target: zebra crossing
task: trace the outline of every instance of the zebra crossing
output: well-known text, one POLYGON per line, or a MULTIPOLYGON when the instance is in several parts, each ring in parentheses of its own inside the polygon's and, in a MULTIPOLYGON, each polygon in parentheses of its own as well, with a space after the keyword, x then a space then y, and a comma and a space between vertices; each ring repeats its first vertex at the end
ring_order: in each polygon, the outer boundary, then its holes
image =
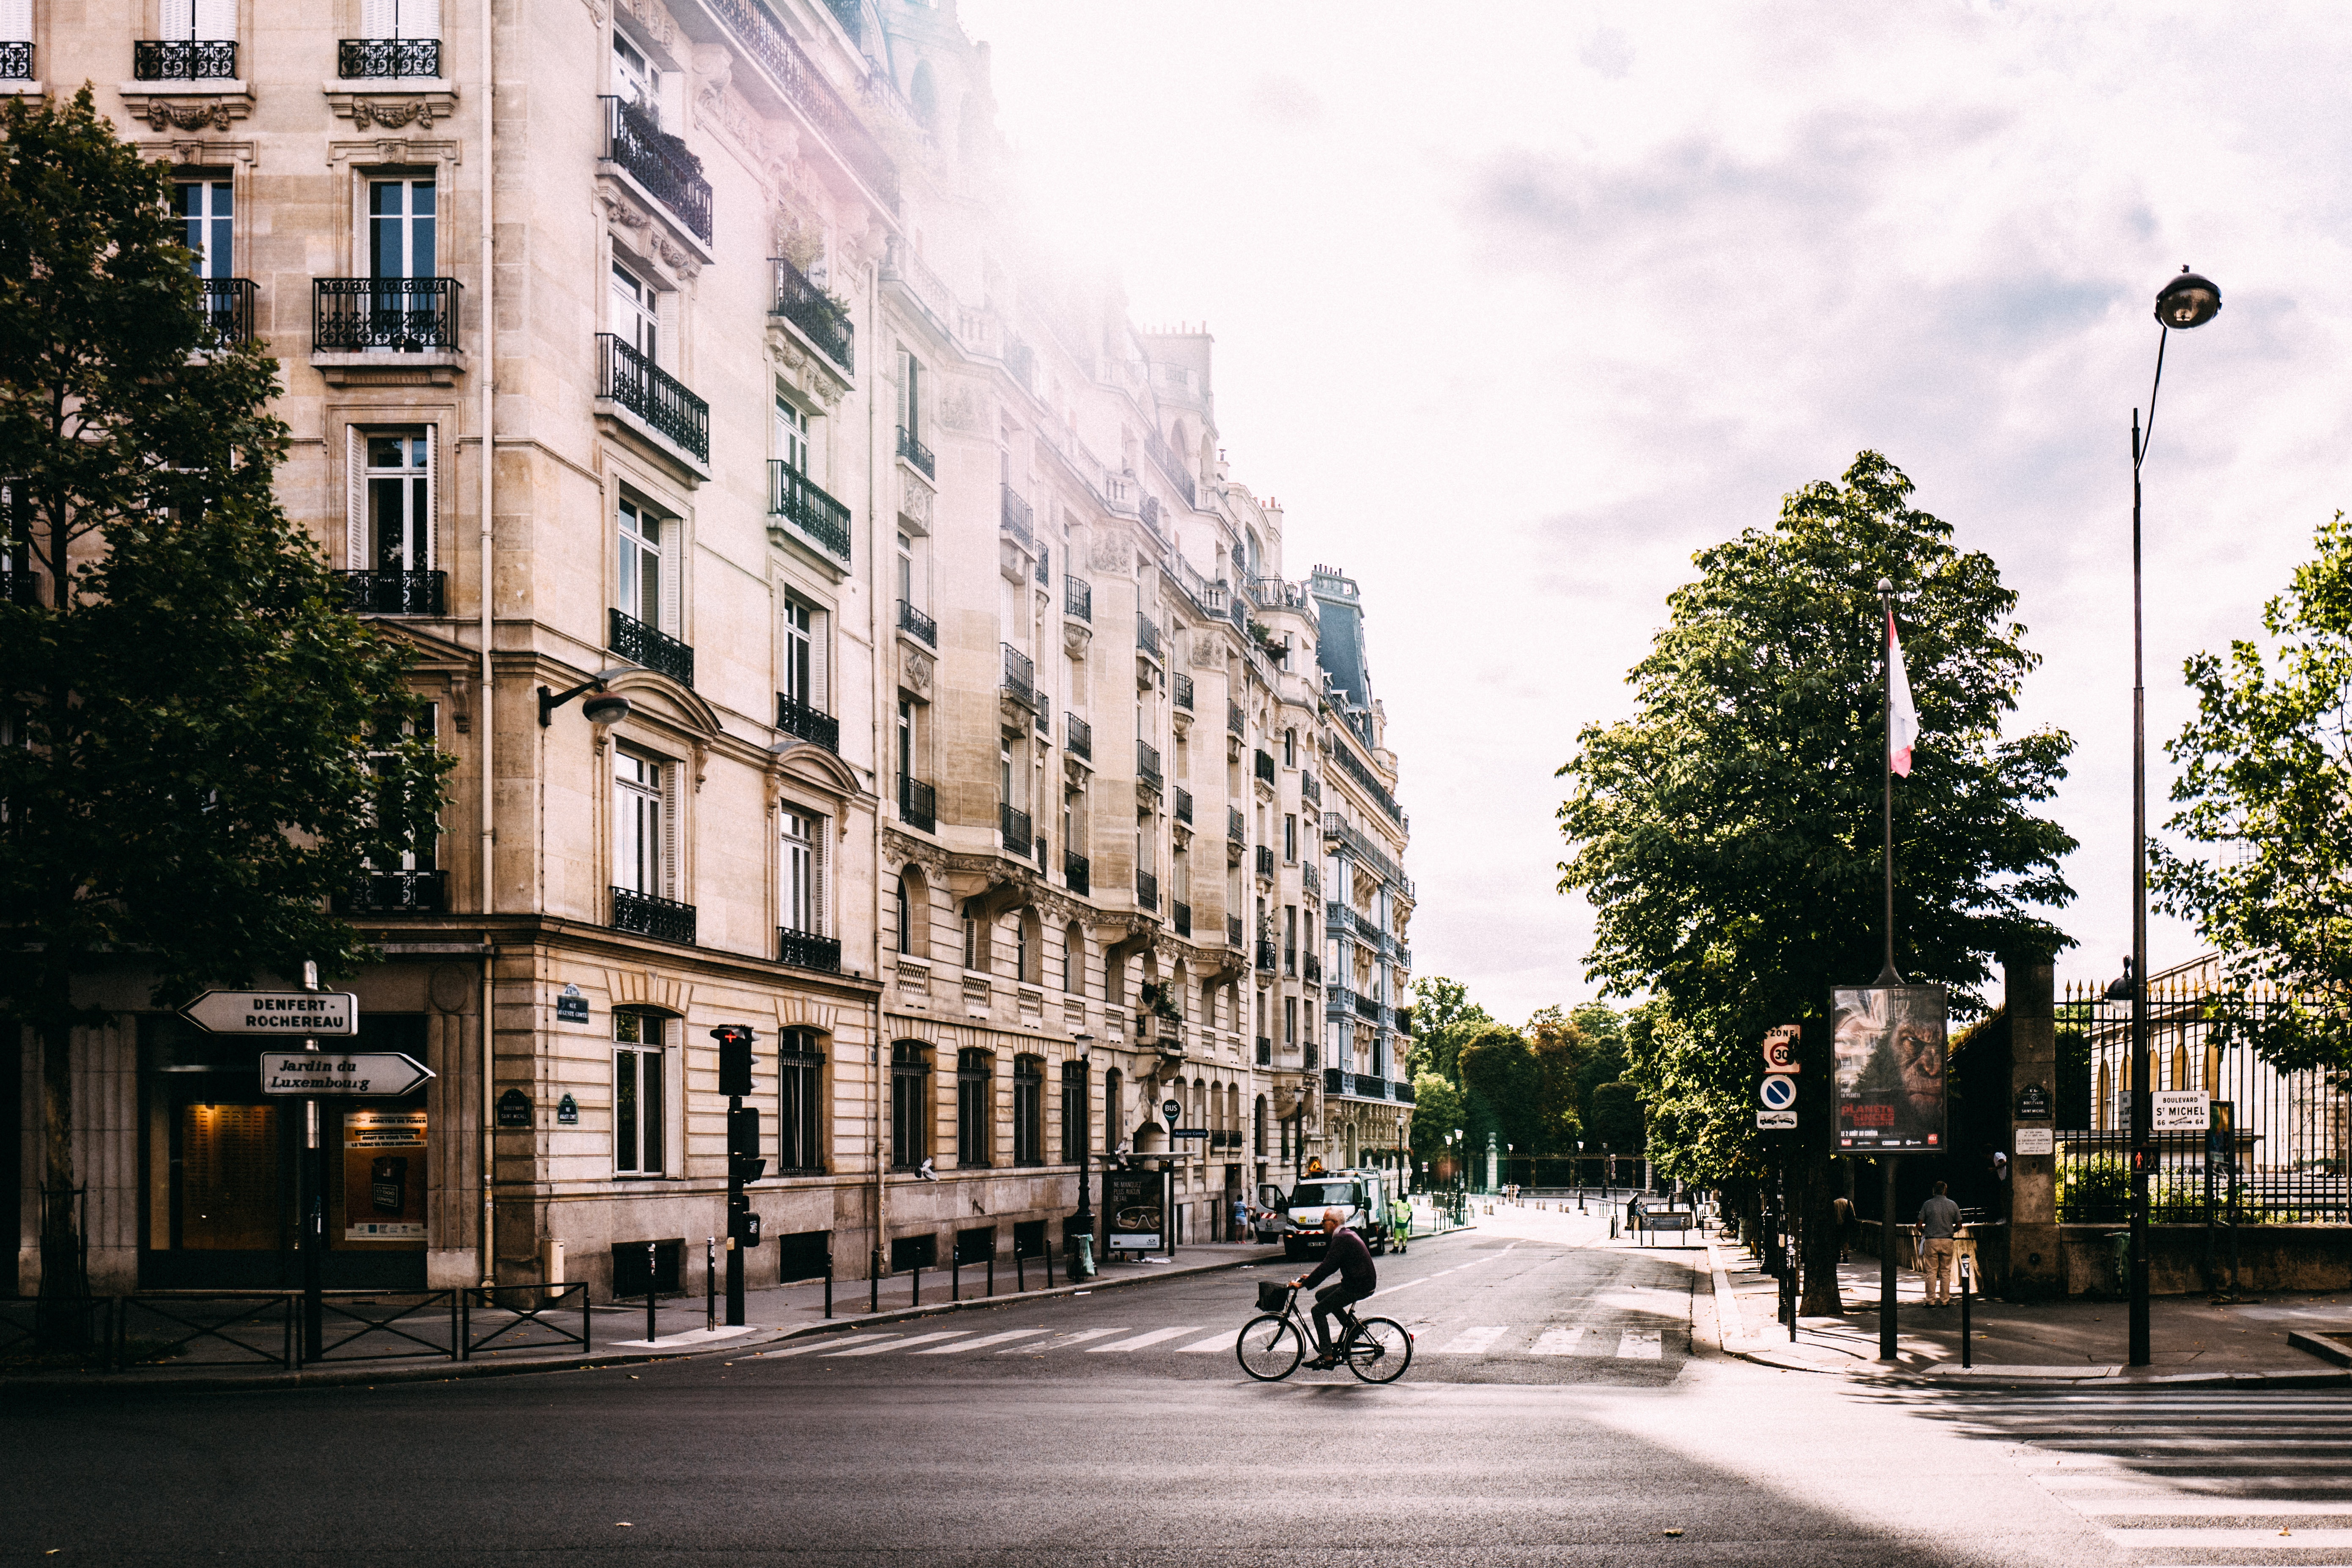
POLYGON ((2050 1495, 2085 1518, 2137 1568, 2211 1568, 2258 1563, 2352 1564, 2352 1400, 2337 1390, 2118 1389, 2111 1391, 1989 1391, 1955 1396, 1933 1408, 1973 1434, 2019 1445, 2012 1456, 2050 1495))

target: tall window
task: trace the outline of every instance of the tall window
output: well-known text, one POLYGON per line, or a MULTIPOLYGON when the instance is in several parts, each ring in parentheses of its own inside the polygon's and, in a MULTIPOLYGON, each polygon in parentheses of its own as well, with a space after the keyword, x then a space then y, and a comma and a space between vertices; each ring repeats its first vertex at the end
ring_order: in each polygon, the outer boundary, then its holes
POLYGON ((904 1040, 894 1043, 892 1049, 892 1135, 891 1156, 894 1168, 910 1170, 919 1166, 929 1154, 929 1088, 930 1068, 927 1047, 921 1042, 904 1040))
POLYGON ((1071 921, 1066 929, 1063 953, 1063 990, 1068 995, 1084 995, 1087 958, 1083 927, 1077 921, 1071 921))
POLYGON ((908 877, 902 872, 898 879, 895 940, 897 951, 903 954, 912 953, 914 919, 908 877))
POLYGON ((371 38, 438 39, 440 36, 441 0, 362 0, 361 36, 371 38))
POLYGON ((613 332, 651 363, 659 363, 659 300, 657 291, 622 265, 614 262, 611 268, 610 299, 613 332))
POLYGON ((665 764, 635 752, 615 749, 613 885, 630 892, 655 897, 667 896, 669 889, 667 872, 669 821, 665 764))
POLYGON ((379 279, 430 278, 436 276, 436 186, 432 178, 373 180, 370 184, 370 241, 371 276, 379 279))
MULTIPOLYGON (((173 185, 173 215, 182 224, 181 242, 195 254, 193 268, 198 278, 226 279, 234 275, 232 183, 226 179, 181 181, 173 185)), ((0 16, 5 15, 6 4, 0 4, 0 16)))
POLYGON ((1123 1114, 1121 1100, 1123 1079, 1120 1071, 1116 1068, 1107 1070, 1104 1082, 1105 1131, 1102 1146, 1106 1151, 1117 1151, 1119 1141, 1119 1128, 1123 1114))
POLYGON ((1044 1059, 1025 1054, 1015 1058, 1013 1079, 1013 1163, 1017 1165, 1033 1165, 1044 1163, 1044 1059))
POLYGON ((1284 1043, 1286 1047, 1295 1047, 1297 1043, 1297 998, 1286 996, 1284 1000, 1284 1043))
POLYGON ((1265 1095, 1255 1097, 1254 1113, 1254 1154, 1261 1159, 1267 1155, 1267 1104, 1265 1095))
MULTIPOLYGON (((434 739, 437 733, 437 703, 425 703, 417 719, 379 730, 375 748, 369 752, 368 764, 371 774, 389 766, 393 750, 400 742, 411 738, 434 739)), ((370 861, 371 869, 383 871, 429 871, 436 868, 437 826, 428 825, 407 850, 391 863, 370 861)), ((7 742, 6 731, 0 729, 0 745, 7 742)), ((5 812, 0 809, 0 822, 5 822, 5 812)))
POLYGON ((1063 1163, 1077 1163, 1087 1146, 1091 1111, 1089 1073, 1086 1064, 1074 1060, 1063 1064, 1060 1135, 1060 1159, 1063 1163))
POLYGON ((1296 729, 1285 729, 1282 744, 1284 767, 1296 767, 1296 750, 1297 733, 1296 729))
POLYGON ((809 419, 806 414, 781 395, 775 399, 774 426, 775 456, 791 468, 804 476, 812 476, 809 419))
POLYGON ((824 819, 787 808, 782 812, 783 890, 782 923, 791 931, 818 935, 824 933, 823 865, 825 842, 824 819))
POLYGON ((779 1047, 778 1172, 821 1173, 825 1167, 822 1142, 822 1077, 824 1059, 815 1032, 805 1029, 782 1030, 779 1047))
POLYGON ((426 571, 432 564, 431 438, 425 431, 372 432, 364 437, 367 546, 364 559, 381 571, 426 571))
POLYGON ((783 696, 811 710, 824 713, 825 706, 817 678, 822 668, 821 647, 817 638, 818 614, 807 605, 789 597, 783 603, 783 696))
POLYGON ((958 1163, 960 1167, 984 1167, 990 1164, 992 1125, 992 1055, 984 1049, 964 1048, 958 1052, 957 1089, 958 1163))
POLYGON ((913 547, 911 538, 904 532, 897 533, 897 598, 909 606, 919 607, 915 590, 913 547))
POLYGON ((613 38, 614 58, 614 87, 615 95, 638 105, 657 117, 657 93, 660 73, 632 43, 616 29, 613 38))
POLYGON ((1284 820, 1285 859, 1286 863, 1295 863, 1297 859, 1297 816, 1294 814, 1286 814, 1284 820))
POLYGON ((236 0, 160 0, 161 37, 167 40, 188 39, 205 41, 234 40, 236 37, 236 0))
POLYGON ((900 427, 908 436, 919 440, 925 432, 919 418, 921 364, 911 353, 901 350, 899 356, 900 372, 898 405, 898 421, 900 427))
POLYGON ((647 1176, 665 1173, 665 1018, 653 1015, 616 1011, 614 1015, 614 1168, 616 1174, 647 1176))
POLYGON ((915 717, 913 701, 903 698, 898 701, 896 729, 896 761, 898 775, 902 781, 915 777, 915 717))
POLYGON ((667 585, 664 581, 663 562, 667 521, 625 498, 618 507, 618 608, 639 622, 666 630, 675 629, 664 625, 667 585))

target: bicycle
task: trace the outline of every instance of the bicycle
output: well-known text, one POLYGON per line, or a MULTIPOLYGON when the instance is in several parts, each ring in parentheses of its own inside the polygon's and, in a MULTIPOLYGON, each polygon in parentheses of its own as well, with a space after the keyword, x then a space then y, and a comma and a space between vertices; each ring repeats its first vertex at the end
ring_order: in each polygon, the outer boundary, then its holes
MULTIPOLYGON (((1260 1314, 1244 1325, 1236 1339, 1236 1356, 1244 1371, 1256 1381, 1282 1381, 1299 1366, 1312 1340, 1312 1331, 1297 1306, 1297 1287, 1271 1281, 1259 1282, 1260 1314)), ((1390 1384, 1405 1372, 1412 1357, 1412 1338, 1402 1325, 1388 1318, 1359 1318, 1345 1306, 1338 1310, 1344 1328, 1339 1356, 1360 1381, 1379 1384, 1390 1384)))

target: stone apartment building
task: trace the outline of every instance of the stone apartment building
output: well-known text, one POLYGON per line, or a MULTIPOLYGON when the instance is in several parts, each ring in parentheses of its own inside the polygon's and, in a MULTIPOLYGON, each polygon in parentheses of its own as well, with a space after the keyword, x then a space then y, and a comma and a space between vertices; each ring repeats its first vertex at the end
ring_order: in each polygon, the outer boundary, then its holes
MULTIPOLYGON (((599 1298, 673 1282, 704 1236, 723 1236, 727 1127, 711 1028, 751 1025, 765 1173, 749 1189, 768 1240, 749 1259, 751 1283, 1059 1245, 1081 1154, 1170 1169, 1180 1237, 1223 1236, 1231 1198, 1307 1159, 1402 1161, 1405 823, 1367 676, 1356 586, 1335 571, 1283 578, 1283 514, 1227 475, 1204 333, 1138 331, 1111 290, 1062 277, 1004 220, 985 53, 945 6, 891 0, 332 0, 297 8, 246 0, 36 0, 0 10, 1 90, 61 91, 88 79, 124 134, 178 171, 175 203, 222 331, 263 338, 279 359, 294 444, 280 491, 345 574, 353 607, 400 630, 456 772, 438 844, 350 893, 384 961, 354 978, 365 1044, 412 1053, 437 1075, 414 1098, 330 1111, 330 1286, 378 1288, 585 1279, 599 1298)), ((250 1051, 148 1007, 146 979, 128 966, 103 989, 119 1022, 82 1039, 74 1113, 95 1289, 276 1286, 291 1278, 297 1115, 258 1094, 250 1051)), ((3 1202, 21 1217, 19 1289, 36 1284, 36 1052, 23 1051, 3 1202)))

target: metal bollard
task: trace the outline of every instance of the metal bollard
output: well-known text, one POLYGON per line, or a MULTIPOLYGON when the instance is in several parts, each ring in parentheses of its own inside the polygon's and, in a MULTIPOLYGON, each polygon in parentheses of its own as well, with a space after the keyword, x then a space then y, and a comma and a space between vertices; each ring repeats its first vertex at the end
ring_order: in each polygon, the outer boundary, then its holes
POLYGON ((1044 1250, 1046 1277, 1046 1288, 1050 1289, 1055 1288, 1053 1273, 1053 1251, 1049 1245, 1044 1250))
POLYGON ((913 1268, 911 1271, 912 1287, 909 1305, 919 1306, 919 1294, 921 1268, 919 1262, 913 1268))
POLYGON ((960 1249, 951 1250, 950 1272, 951 1276, 951 1301, 961 1301, 960 1280, 961 1257, 960 1249))
POLYGON ((1964 1257, 1959 1262, 1960 1286, 1960 1348, 1962 1367, 1967 1370, 1972 1366, 1970 1334, 1971 1323, 1971 1271, 1969 1259, 1964 1257))
POLYGON ((992 1299, 993 1291, 993 1281, 994 1254, 992 1249, 987 1260, 986 1283, 986 1295, 992 1299))
POLYGON ((714 1331, 716 1326, 716 1291, 715 1237, 707 1237, 706 1249, 706 1331, 714 1331))
POLYGON ((646 1341, 651 1342, 657 1338, 656 1317, 656 1244, 649 1241, 646 1245, 648 1277, 646 1301, 646 1341))
POLYGON ((828 1248, 825 1260, 826 1268, 824 1282, 824 1316, 829 1320, 834 1316, 834 1304, 833 1300, 835 1278, 835 1258, 828 1248))
POLYGON ((1025 1293, 1025 1256, 1016 1247, 1014 1255, 1016 1268, 1016 1293, 1025 1293))
POLYGON ((878 1246, 872 1250, 869 1268, 869 1312, 878 1312, 878 1295, 879 1282, 883 1270, 883 1253, 878 1246))

